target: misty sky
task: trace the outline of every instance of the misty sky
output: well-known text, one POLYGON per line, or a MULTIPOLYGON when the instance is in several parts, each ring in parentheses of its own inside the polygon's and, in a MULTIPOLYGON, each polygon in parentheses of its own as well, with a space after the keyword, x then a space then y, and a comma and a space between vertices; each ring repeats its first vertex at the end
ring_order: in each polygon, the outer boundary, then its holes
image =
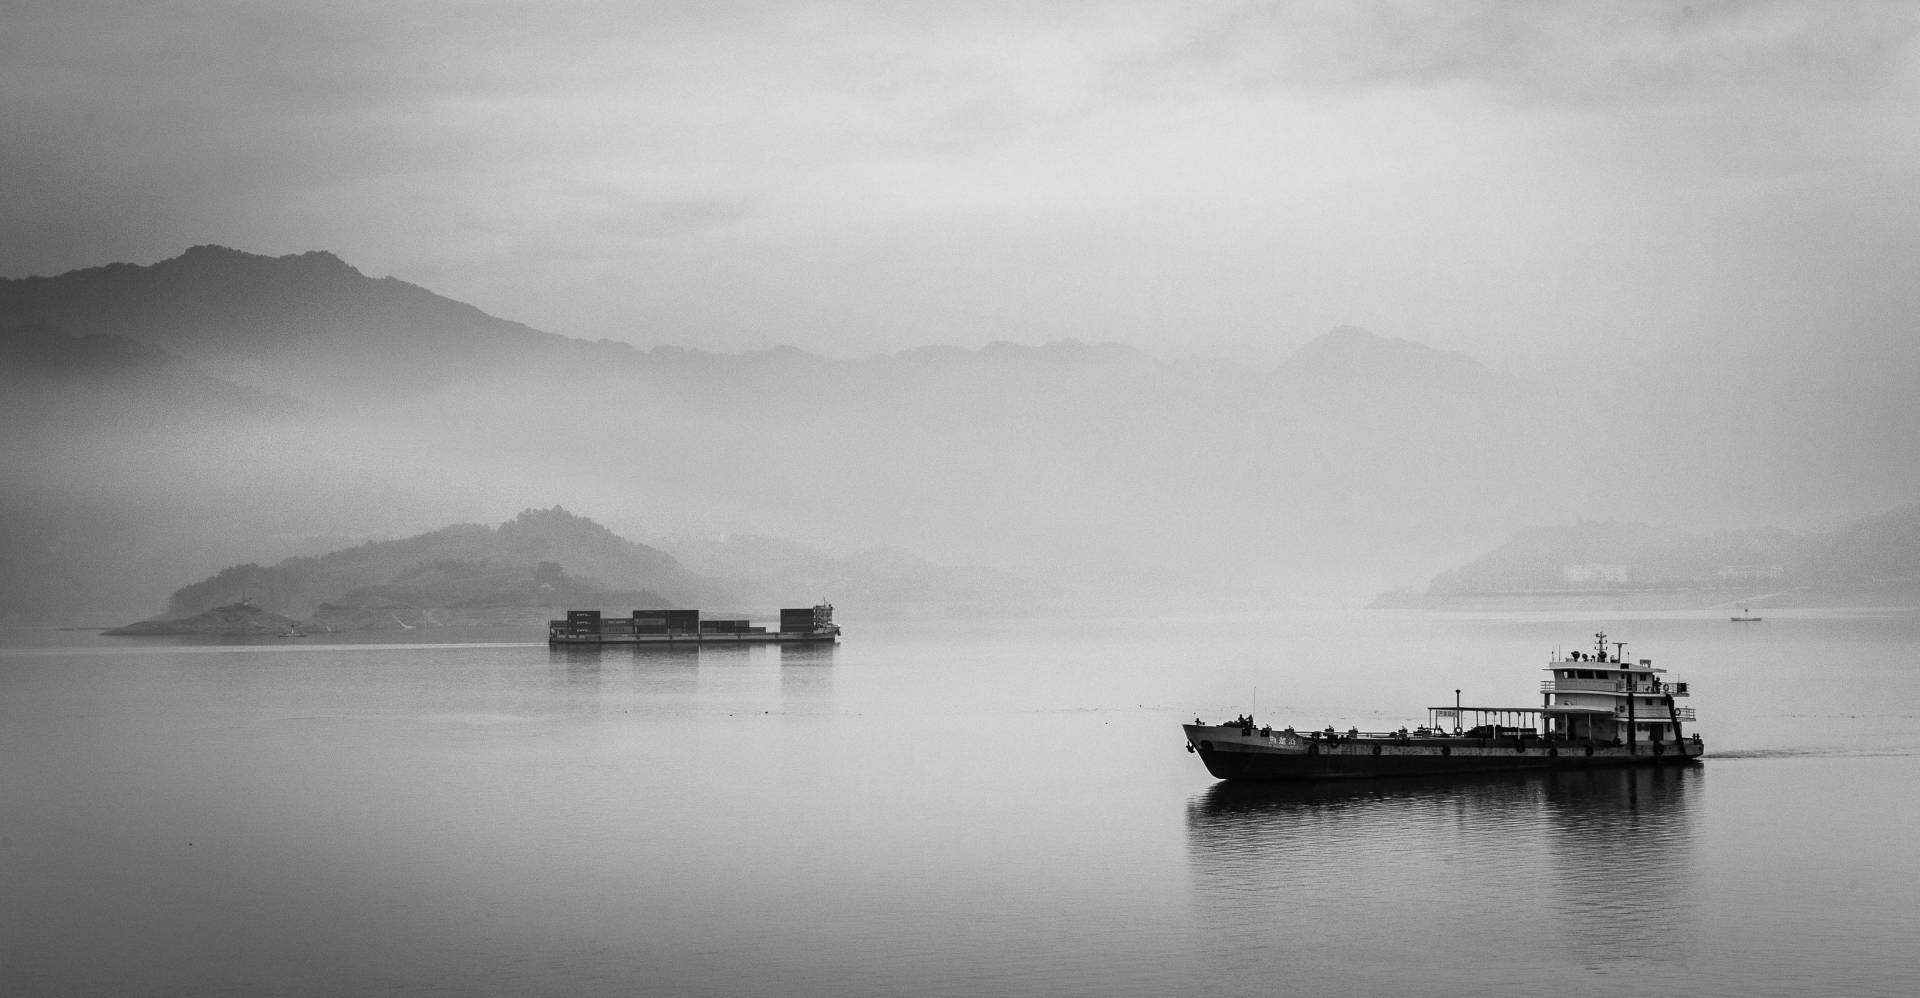
POLYGON ((1920 245, 1920 4, 1518 3, 727 3, 84 2, 0 0, 0 276, 47 274, 114 261, 151 263, 207 241, 268 255, 328 248, 371 275, 392 275, 554 333, 735 350, 786 344, 844 357, 935 343, 1123 341, 1169 356, 1212 353, 1268 362, 1343 322, 1478 355, 1497 368, 1530 375, 1746 351, 1793 359, 1878 350, 1910 337, 1920 245))

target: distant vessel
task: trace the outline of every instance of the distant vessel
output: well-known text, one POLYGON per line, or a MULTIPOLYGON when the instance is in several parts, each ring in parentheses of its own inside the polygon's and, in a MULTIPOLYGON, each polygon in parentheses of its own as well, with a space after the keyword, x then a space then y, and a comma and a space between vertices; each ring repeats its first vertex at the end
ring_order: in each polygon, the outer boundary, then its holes
POLYGON ((1665 681, 1649 659, 1628 663, 1620 641, 1610 656, 1605 632, 1596 635, 1596 651, 1549 660, 1551 679, 1541 682, 1542 707, 1465 707, 1460 704, 1428 708, 1429 725, 1390 732, 1276 730, 1245 715, 1225 724, 1184 724, 1188 751, 1197 753, 1211 775, 1224 780, 1278 782, 1523 770, 1695 763, 1706 751, 1698 734, 1686 735, 1681 726, 1694 720, 1693 708, 1676 706, 1674 699, 1689 696, 1688 683, 1665 681))
POLYGON ((294 625, 290 625, 280 632, 278 636, 284 638, 304 638, 310 636, 306 633, 301 631, 294 625))
POLYGON ((1751 615, 1749 609, 1743 607, 1739 615, 1734 616, 1730 618, 1730 622, 1758 622, 1762 620, 1761 616, 1751 615))
POLYGON ((555 645, 750 643, 836 643, 842 629, 833 621, 833 605, 824 603, 806 608, 781 609, 779 629, 770 631, 766 626, 753 626, 747 619, 702 619, 700 610, 634 610, 629 617, 605 617, 599 610, 569 610, 565 619, 549 622, 549 643, 555 645))

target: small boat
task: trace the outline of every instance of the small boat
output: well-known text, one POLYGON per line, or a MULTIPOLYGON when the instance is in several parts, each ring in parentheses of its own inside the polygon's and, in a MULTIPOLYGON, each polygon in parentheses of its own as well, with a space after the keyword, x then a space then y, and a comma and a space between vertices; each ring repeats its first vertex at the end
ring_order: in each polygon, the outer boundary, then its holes
POLYGON ((1706 753, 1700 736, 1682 730, 1695 719, 1693 709, 1675 704, 1690 693, 1688 683, 1667 681, 1649 658, 1631 662, 1624 655, 1625 642, 1610 643, 1601 631, 1593 653, 1574 652, 1548 660, 1549 679, 1541 682, 1542 707, 1471 707, 1460 704, 1428 708, 1428 725, 1388 732, 1276 729, 1245 714, 1222 724, 1183 724, 1187 751, 1198 754, 1210 774, 1225 781, 1283 782, 1528 770, 1690 764, 1706 753))
POLYGON ((1740 610, 1740 615, 1732 616, 1730 622, 1759 622, 1763 619, 1757 615, 1751 615, 1750 610, 1744 607, 1740 610))
POLYGON ((301 631, 293 625, 289 625, 277 635, 283 638, 304 638, 310 636, 306 633, 301 631))

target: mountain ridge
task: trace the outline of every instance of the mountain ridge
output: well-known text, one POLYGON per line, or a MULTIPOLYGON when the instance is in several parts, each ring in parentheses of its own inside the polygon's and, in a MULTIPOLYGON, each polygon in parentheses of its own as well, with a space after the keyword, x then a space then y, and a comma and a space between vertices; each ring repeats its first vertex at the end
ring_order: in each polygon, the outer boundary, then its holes
MULTIPOLYGON (((155 604, 176 584, 234 563, 233 552, 312 553, 300 538, 406 536, 436 525, 562 501, 575 508, 647 510, 650 533, 786 535, 841 552, 899 545, 937 564, 983 565, 1030 578, 1071 579, 1096 601, 1111 566, 1140 566, 1140 578, 1188 579, 1192 601, 1227 591, 1274 601, 1301 589, 1361 603, 1384 584, 1457 564, 1526 524, 1612 517, 1698 528, 1829 518, 1920 494, 1920 469, 1885 458, 1920 433, 1920 422, 1890 418, 1905 403, 1890 395, 1866 409, 1806 392, 1783 399, 1748 390, 1739 409, 1710 392, 1666 398, 1620 383, 1577 390, 1509 377, 1475 358, 1346 326, 1312 339, 1277 367, 1154 357, 1127 345, 1063 340, 1027 347, 1002 337, 982 348, 930 347, 841 361, 787 346, 739 354, 572 339, 513 323, 392 278, 372 279, 326 251, 267 258, 209 245, 159 265, 91 268, 85 295, 51 277, 0 283, 0 335, 41 322, 71 336, 137 334, 213 379, 302 401, 307 409, 275 418, 243 409, 182 421, 186 400, 121 391, 123 379, 74 377, 59 391, 24 392, 3 402, 24 433, 0 441, 0 456, 33 474, 0 484, 0 506, 29 528, 0 530, 2 614, 53 612, 74 596, 94 607, 155 604), (112 420, 67 417, 115 404, 126 411, 112 420)), ((1714 378, 1739 382, 1736 356, 1714 378)))
POLYGON ((221 378, 265 389, 350 400, 420 392, 493 367, 529 352, 556 347, 564 338, 506 320, 395 278, 371 279, 328 251, 270 257, 204 244, 152 265, 112 264, 46 277, 0 279, 0 314, 13 322, 45 322, 76 336, 109 335, 147 344, 181 356, 221 378))
POLYGON ((1677 606, 1734 604, 1778 607, 1847 605, 1920 607, 1920 502, 1862 518, 1837 529, 1800 533, 1772 527, 1700 532, 1650 524, 1604 521, 1528 527, 1514 533, 1505 542, 1466 563, 1436 575, 1423 590, 1405 589, 1379 595, 1376 607, 1485 608, 1503 598, 1528 602, 1549 597, 1589 598, 1606 593, 1650 606, 1662 598, 1677 606))

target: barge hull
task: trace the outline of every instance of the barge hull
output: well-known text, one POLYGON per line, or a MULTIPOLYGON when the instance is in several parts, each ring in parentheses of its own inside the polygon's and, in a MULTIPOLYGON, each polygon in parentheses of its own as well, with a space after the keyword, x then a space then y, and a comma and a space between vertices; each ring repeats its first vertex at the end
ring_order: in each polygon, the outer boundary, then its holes
POLYGON ((607 645, 656 644, 667 645, 807 643, 835 643, 838 634, 792 633, 707 633, 699 634, 550 634, 549 645, 607 645))

